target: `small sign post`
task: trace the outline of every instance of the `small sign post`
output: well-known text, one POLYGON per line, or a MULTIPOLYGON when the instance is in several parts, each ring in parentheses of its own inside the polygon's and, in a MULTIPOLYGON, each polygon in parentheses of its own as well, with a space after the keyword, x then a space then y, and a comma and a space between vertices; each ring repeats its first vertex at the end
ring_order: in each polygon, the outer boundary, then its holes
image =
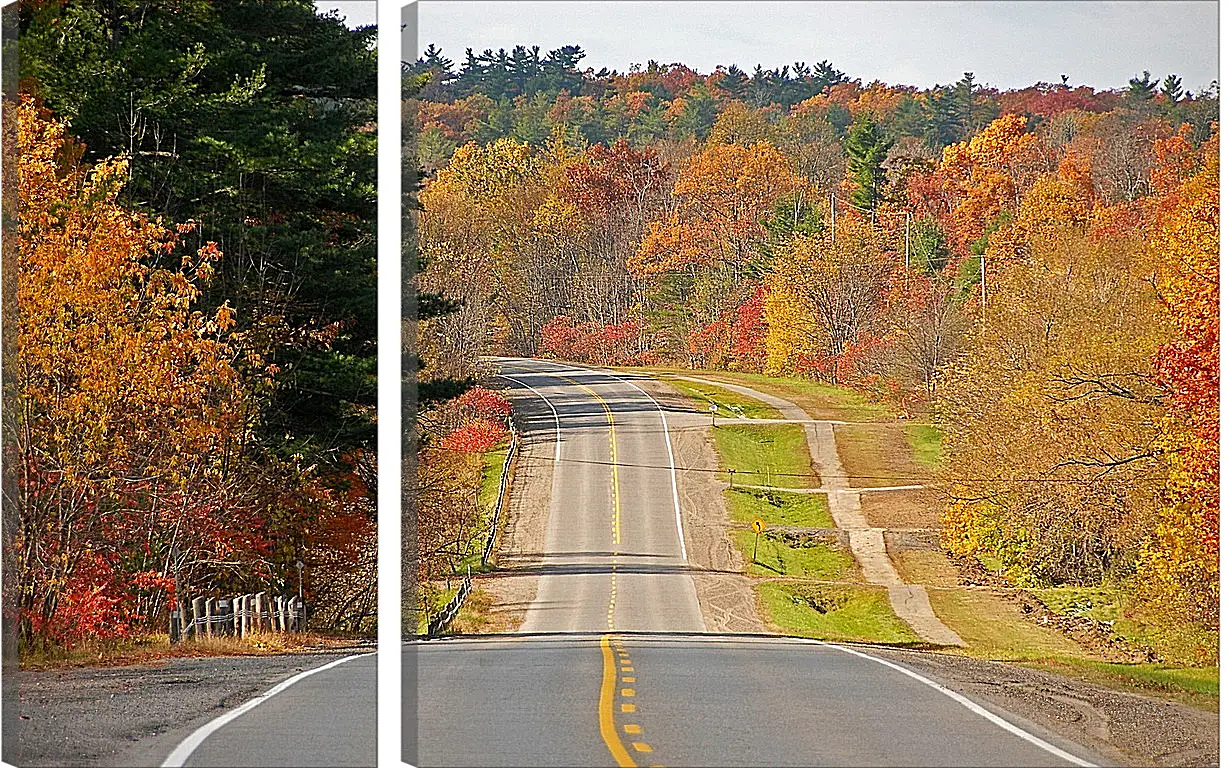
POLYGON ((765 527, 765 525, 762 519, 757 518, 753 522, 753 528, 756 534, 753 549, 753 563, 757 562, 758 548, 758 540, 765 527))
POLYGON ((735 469, 731 468, 727 470, 729 474, 729 488, 734 488, 734 483, 735 469))
POLYGON ((718 404, 714 403, 710 405, 709 410, 712 420, 712 425, 715 429, 715 421, 716 415, 718 411, 718 404))

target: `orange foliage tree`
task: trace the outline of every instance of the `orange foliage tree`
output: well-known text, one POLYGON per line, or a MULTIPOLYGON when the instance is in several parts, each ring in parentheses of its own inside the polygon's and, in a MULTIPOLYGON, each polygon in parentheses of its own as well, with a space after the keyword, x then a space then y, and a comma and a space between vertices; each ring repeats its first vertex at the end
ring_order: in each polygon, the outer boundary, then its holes
POLYGON ((639 250, 629 261, 629 269, 638 274, 657 274, 680 271, 689 266, 737 265, 752 252, 754 242, 765 234, 762 222, 779 199, 802 188, 804 181, 794 173, 788 160, 771 144, 760 142, 748 147, 737 144, 713 144, 684 162, 673 190, 677 208, 673 214, 650 225, 639 250))
MULTIPOLYGON (((1150 245, 1159 260, 1161 270, 1157 288, 1164 307, 1178 330, 1177 339, 1161 348, 1156 357, 1157 380, 1166 392, 1167 420, 1163 437, 1171 470, 1167 499, 1155 534, 1143 553, 1141 575, 1147 590, 1162 603, 1214 629, 1219 618, 1219 502, 1219 170, 1217 133, 1202 146, 1202 170, 1182 183, 1166 170, 1169 164, 1161 163, 1153 185, 1169 192, 1156 205, 1154 231, 1150 245)), ((1158 142, 1158 154, 1172 150, 1172 142, 1158 142)))
POLYGON ((73 641, 89 636, 123 635, 164 606, 170 580, 172 547, 183 552, 186 572, 240 573, 263 569, 264 532, 257 514, 259 500, 238 466, 255 408, 232 363, 237 351, 227 342, 234 312, 224 303, 211 318, 191 309, 220 254, 213 242, 183 255, 179 271, 152 266, 179 255, 178 238, 191 224, 170 231, 158 221, 122 208, 116 201, 127 172, 124 160, 105 160, 88 169, 79 164, 84 148, 69 137, 65 127, 27 96, 18 105, 19 189, 17 461, 20 510, 18 591, 22 639, 73 641))

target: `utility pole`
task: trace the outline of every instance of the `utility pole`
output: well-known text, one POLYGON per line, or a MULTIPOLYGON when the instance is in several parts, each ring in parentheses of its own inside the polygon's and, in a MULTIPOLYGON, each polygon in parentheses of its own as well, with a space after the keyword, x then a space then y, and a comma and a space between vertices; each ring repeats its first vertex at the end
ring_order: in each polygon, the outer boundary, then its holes
POLYGON ((905 253, 905 263, 906 273, 910 266, 911 220, 911 212, 906 211, 905 253))
POLYGON ((831 233, 831 241, 834 246, 836 242, 836 196, 834 191, 830 195, 830 211, 831 233))
POLYGON ((983 250, 980 259, 980 269, 982 324, 982 331, 984 334, 985 326, 985 319, 987 302, 986 279, 986 267, 985 254, 983 250))

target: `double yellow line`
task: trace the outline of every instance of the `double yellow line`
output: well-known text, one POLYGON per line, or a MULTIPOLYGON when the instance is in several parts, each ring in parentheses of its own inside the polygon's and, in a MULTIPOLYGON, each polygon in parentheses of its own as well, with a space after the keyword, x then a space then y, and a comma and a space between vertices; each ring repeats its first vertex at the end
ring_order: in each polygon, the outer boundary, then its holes
MULTIPOLYGON (((622 768, 634 768, 637 764, 623 741, 616 723, 614 708, 616 697, 624 700, 620 707, 620 714, 636 713, 636 703, 628 701, 636 696, 635 688, 622 686, 634 685, 636 678, 630 675, 634 672, 628 653, 617 636, 607 633, 600 640, 603 662, 603 674, 598 706, 599 727, 602 737, 616 764, 622 768), (620 657, 616 665, 616 651, 620 657)), ((613 559, 618 557, 621 544, 621 503, 619 481, 617 445, 614 415, 607 402, 592 388, 570 377, 559 376, 585 391, 601 405, 606 415, 609 427, 612 485, 612 532, 613 550, 610 599, 607 618, 608 629, 613 632, 615 628, 614 618, 617 590, 617 564, 613 559)), ((622 730, 630 736, 642 735, 642 727, 634 723, 625 723, 622 730)), ((652 753, 652 747, 642 741, 631 741, 632 749, 639 753, 652 753)))

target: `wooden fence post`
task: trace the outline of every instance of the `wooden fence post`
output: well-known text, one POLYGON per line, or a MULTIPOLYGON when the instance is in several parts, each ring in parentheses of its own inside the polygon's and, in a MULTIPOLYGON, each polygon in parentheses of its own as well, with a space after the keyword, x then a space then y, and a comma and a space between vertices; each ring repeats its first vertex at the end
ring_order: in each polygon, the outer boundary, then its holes
POLYGON ((178 606, 173 606, 170 611, 168 635, 170 644, 174 645, 180 641, 179 632, 180 628, 179 623, 179 613, 178 606))
POLYGON ((231 601, 224 597, 217 600, 218 622, 218 634, 228 637, 231 633, 231 601))
POLYGON ((192 630, 194 639, 200 640, 201 635, 201 619, 205 614, 205 606, 206 600, 202 597, 198 597, 192 599, 192 606, 193 610, 192 617, 192 630))
POLYGON ((179 601, 179 637, 181 641, 187 639, 189 624, 189 604, 186 600, 181 598, 179 601))
POLYGON ((256 629, 258 632, 266 630, 266 624, 268 615, 267 610, 267 596, 265 592, 258 592, 255 596, 256 629))
POLYGON ((213 623, 215 612, 215 602, 213 598, 206 598, 204 602, 205 630, 205 635, 209 637, 213 637, 214 631, 213 623))

